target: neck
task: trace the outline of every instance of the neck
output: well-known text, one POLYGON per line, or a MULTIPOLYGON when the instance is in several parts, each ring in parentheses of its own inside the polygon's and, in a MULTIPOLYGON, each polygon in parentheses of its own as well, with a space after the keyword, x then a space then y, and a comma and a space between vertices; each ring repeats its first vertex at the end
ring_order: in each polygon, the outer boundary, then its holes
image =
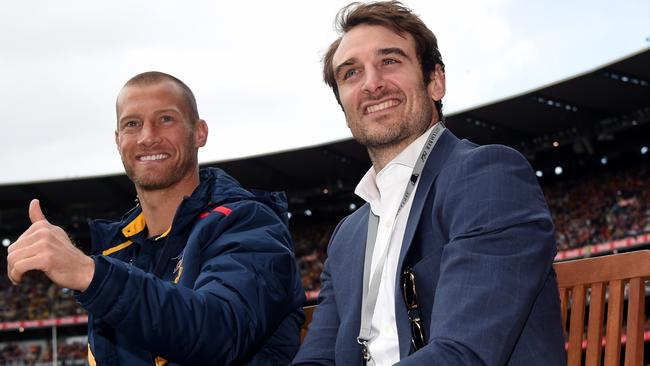
POLYGON ((172 224, 177 209, 185 196, 190 196, 199 183, 198 173, 169 188, 157 190, 145 190, 136 186, 138 197, 146 222, 148 232, 147 236, 151 237, 159 235, 165 232, 172 224))
POLYGON ((370 159, 372 163, 376 173, 378 173, 391 161, 415 139, 411 140, 405 140, 397 144, 392 145, 388 146, 382 146, 368 147, 368 151, 370 159))
POLYGON ((418 134, 391 144, 387 144, 378 146, 367 147, 370 158, 376 173, 378 173, 391 161, 412 143, 433 126, 436 122, 432 121, 425 129, 418 134))

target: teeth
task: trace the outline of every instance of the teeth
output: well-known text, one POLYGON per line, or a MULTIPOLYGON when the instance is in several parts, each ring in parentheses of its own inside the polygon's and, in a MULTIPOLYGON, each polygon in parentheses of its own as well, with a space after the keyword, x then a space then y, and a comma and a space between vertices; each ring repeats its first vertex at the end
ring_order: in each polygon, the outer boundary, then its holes
POLYGON ((141 161, 152 161, 161 160, 166 158, 169 156, 166 154, 155 154, 157 155, 152 155, 142 156, 138 159, 141 161))
POLYGON ((400 103, 399 102, 399 101, 392 99, 385 102, 375 105, 370 106, 366 109, 368 113, 372 113, 386 109, 394 106, 400 103))

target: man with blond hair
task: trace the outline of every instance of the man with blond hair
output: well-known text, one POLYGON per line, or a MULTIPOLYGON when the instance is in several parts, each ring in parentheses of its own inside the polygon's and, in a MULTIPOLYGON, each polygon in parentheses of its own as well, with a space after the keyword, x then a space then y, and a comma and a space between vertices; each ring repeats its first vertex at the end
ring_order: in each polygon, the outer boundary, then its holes
POLYGON ((17 284, 28 270, 41 270, 57 285, 75 290, 77 300, 88 312, 89 347, 88 360, 89 365, 276 365, 289 363, 299 346, 299 329, 304 317, 300 308, 304 298, 287 224, 286 199, 282 193, 251 193, 219 168, 199 169, 197 152, 207 141, 208 125, 199 116, 193 93, 181 80, 160 72, 145 72, 130 79, 119 93, 116 104, 117 118, 115 141, 128 177, 134 182, 139 203, 118 222, 98 220, 91 224, 92 256, 87 256, 74 246, 63 230, 47 221, 37 199, 31 202, 28 213, 33 225, 8 249, 8 277, 17 284))

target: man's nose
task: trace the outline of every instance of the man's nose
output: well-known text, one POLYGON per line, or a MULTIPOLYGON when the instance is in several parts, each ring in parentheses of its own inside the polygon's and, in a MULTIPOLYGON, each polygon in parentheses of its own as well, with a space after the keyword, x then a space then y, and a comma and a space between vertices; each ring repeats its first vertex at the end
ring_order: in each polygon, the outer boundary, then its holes
POLYGON ((138 141, 138 145, 139 144, 146 147, 150 147, 154 145, 160 141, 160 136, 159 138, 158 130, 155 123, 149 122, 145 122, 142 127, 138 141))
POLYGON ((372 94, 383 89, 385 86, 385 81, 380 71, 374 68, 366 68, 364 77, 365 75, 363 86, 363 91, 367 93, 372 94))

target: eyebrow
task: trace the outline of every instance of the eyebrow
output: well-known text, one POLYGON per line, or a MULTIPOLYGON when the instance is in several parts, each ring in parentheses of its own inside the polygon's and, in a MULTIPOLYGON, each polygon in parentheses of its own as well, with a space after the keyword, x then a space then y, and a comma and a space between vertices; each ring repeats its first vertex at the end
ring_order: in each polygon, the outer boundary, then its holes
MULTIPOLYGON (((118 125, 120 125, 125 122, 131 120, 135 119, 139 120, 142 119, 138 113, 133 114, 125 115, 118 120, 118 125)), ((182 115, 181 111, 174 108, 166 108, 155 111, 156 116, 157 115, 164 114, 177 114, 182 115)))
POLYGON ((123 122, 135 119, 139 119, 136 115, 130 114, 132 115, 127 115, 123 116, 118 119, 118 125, 123 123, 123 122))
MULTIPOLYGON (((390 47, 388 48, 383 48, 376 51, 376 56, 384 56, 394 54, 401 56, 411 61, 411 58, 401 48, 395 47, 390 47)), ((345 61, 340 64, 335 68, 335 72, 334 74, 337 79, 339 79, 341 70, 347 66, 352 65, 357 62, 357 59, 353 57, 345 61)))
MULTIPOLYGON (((165 108, 154 111, 156 115, 168 113, 182 114, 182 112, 175 108, 170 108, 172 107, 168 108, 165 108)), ((127 119, 140 119, 140 113, 136 112, 128 115, 126 115, 120 118, 120 121, 127 119)))
POLYGON ((392 54, 396 54, 401 56, 409 60, 410 60, 410 57, 400 48, 396 47, 392 47, 390 48, 384 48, 380 49, 376 52, 377 54, 378 55, 383 56, 392 54))
POLYGON ((156 115, 168 113, 173 113, 182 115, 182 111, 180 109, 174 108, 166 108, 159 110, 155 111, 156 115))

